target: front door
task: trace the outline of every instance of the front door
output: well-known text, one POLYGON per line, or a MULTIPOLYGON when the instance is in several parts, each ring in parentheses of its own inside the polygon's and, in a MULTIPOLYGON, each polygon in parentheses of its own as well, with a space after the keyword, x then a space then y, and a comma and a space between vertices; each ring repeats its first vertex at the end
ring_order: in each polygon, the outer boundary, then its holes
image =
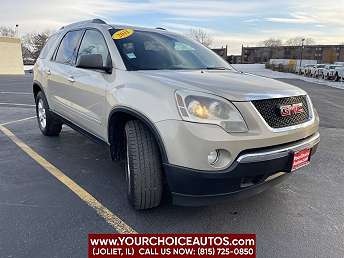
MULTIPOLYGON (((74 82, 71 86, 69 92, 69 99, 72 103, 73 110, 78 117, 78 122, 82 127, 86 129, 91 133, 101 137, 106 136, 105 125, 105 92, 112 80, 112 75, 107 73, 102 70, 87 69, 81 68, 75 68, 73 74, 74 82)), ((102 56, 104 68, 111 61, 109 51, 103 35, 100 31, 93 29, 87 29, 80 44, 78 55, 78 57, 89 54, 99 54, 102 56)))

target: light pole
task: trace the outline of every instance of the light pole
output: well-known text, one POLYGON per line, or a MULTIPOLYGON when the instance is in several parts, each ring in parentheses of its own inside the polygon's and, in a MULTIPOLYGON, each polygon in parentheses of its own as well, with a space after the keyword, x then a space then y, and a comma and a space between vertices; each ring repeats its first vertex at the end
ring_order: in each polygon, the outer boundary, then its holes
POLYGON ((305 38, 303 38, 302 41, 301 45, 300 58, 300 68, 301 70, 303 55, 303 51, 305 38))
POLYGON ((18 39, 19 37, 19 26, 17 23, 15 26, 15 35, 18 39))

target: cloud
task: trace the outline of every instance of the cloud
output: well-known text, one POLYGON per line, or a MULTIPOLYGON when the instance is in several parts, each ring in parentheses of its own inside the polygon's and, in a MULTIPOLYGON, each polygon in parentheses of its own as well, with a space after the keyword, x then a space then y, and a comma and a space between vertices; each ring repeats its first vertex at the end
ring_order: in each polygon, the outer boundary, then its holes
POLYGON ((167 21, 171 21, 188 22, 198 22, 203 21, 201 22, 211 21, 211 18, 205 18, 201 17, 197 18, 193 17, 185 17, 181 16, 183 17, 168 17, 163 19, 167 21))
POLYGON ((205 20, 209 18, 247 16, 256 12, 264 9, 264 4, 257 0, 249 1, 231 1, 219 0, 215 1, 205 0, 201 1, 192 0, 186 1, 182 0, 168 1, 159 1, 155 0, 143 1, 105 0, 66 0, 52 1, 30 0, 16 0, 15 3, 11 0, 1 0, 1 9, 0 24, 7 25, 20 24, 24 30, 40 30, 43 28, 50 28, 64 25, 64 24, 95 17, 108 18, 119 18, 130 15, 151 13, 152 15, 157 14, 162 14, 171 19, 188 21, 205 20))
POLYGON ((249 23, 255 23, 260 21, 262 19, 254 18, 249 18, 251 19, 247 19, 242 22, 249 23))
POLYGON ((190 25, 186 24, 174 23, 168 22, 164 22, 162 23, 163 27, 164 27, 172 31, 175 31, 181 33, 186 33, 190 31, 190 29, 200 29, 210 34, 217 34, 221 33, 220 31, 216 31, 216 30, 205 27, 190 25))
POLYGON ((205 0, 201 1, 197 0, 190 0, 186 1, 182 0, 168 1, 162 1, 150 0, 152 1, 140 2, 133 2, 117 1, 116 4, 123 10, 135 12, 145 11, 156 12, 172 15, 179 17, 190 18, 194 18, 201 17, 199 18, 220 17, 218 16, 227 17, 234 17, 252 14, 253 13, 262 8, 263 5, 258 0, 250 1, 229 1, 219 0, 215 1, 205 0))
POLYGON ((274 18, 276 17, 270 18, 265 18, 266 22, 267 21, 279 23, 283 23, 298 24, 305 24, 316 23, 318 22, 316 17, 312 16, 302 13, 303 14, 297 13, 293 13, 295 14, 290 14, 291 18, 274 18))
POLYGON ((215 40, 214 46, 219 46, 229 44, 230 50, 236 49, 235 53, 239 52, 242 44, 252 45, 269 37, 277 37, 284 38, 302 35, 313 38, 320 43, 335 43, 344 41, 344 21, 343 17, 344 11, 344 0, 305 0, 301 1, 297 0, 280 1, 270 0, 243 0, 239 1, 233 0, 140 0, 71 0, 48 1, 34 0, 1 0, 1 6, 0 25, 13 26, 19 23, 21 32, 41 31, 47 29, 55 29, 72 22, 93 18, 102 18, 107 21, 122 24, 128 22, 132 24, 152 27, 161 26, 184 33, 191 28, 201 28, 212 34, 215 40))
POLYGON ((318 0, 301 1, 295 0, 289 0, 287 5, 282 7, 286 9, 282 13, 281 17, 276 16, 268 17, 265 20, 270 22, 292 24, 319 24, 335 26, 344 26, 344 21, 343 17, 344 9, 344 0, 326 0, 328 1, 318 0))

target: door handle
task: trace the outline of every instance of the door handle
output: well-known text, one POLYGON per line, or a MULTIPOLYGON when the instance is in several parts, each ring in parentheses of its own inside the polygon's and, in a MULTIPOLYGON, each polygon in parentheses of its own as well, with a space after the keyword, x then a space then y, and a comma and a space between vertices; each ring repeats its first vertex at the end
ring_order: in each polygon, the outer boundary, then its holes
POLYGON ((45 69, 45 73, 48 75, 51 75, 51 73, 50 69, 46 70, 45 69))
POLYGON ((68 77, 68 81, 70 81, 72 83, 76 82, 75 81, 74 77, 73 76, 69 76, 71 77, 68 77))

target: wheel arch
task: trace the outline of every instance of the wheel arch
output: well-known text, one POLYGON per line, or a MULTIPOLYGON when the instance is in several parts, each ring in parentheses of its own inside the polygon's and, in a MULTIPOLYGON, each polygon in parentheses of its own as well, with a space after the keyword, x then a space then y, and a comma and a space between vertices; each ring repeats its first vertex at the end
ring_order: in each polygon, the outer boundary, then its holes
POLYGON ((164 145, 162 139, 158 130, 155 126, 153 122, 146 116, 140 112, 131 108, 123 106, 120 106, 113 109, 110 113, 108 120, 108 141, 110 145, 111 157, 115 160, 119 160, 123 158, 125 147, 125 132, 124 127, 126 122, 133 119, 141 121, 142 123, 146 125, 153 135, 159 148, 161 157, 163 163, 168 163, 168 159, 164 145))
POLYGON ((37 95, 39 91, 42 91, 44 95, 45 95, 42 85, 37 81, 33 81, 33 87, 32 91, 33 89, 34 99, 36 100, 37 95))

